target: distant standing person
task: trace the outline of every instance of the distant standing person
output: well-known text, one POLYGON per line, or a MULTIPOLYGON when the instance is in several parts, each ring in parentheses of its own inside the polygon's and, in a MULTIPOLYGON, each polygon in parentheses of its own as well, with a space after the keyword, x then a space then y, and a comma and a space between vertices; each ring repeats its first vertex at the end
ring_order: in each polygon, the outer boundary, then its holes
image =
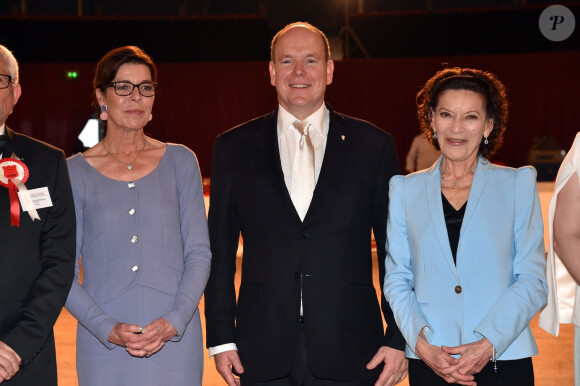
POLYGON ((426 133, 422 133, 416 136, 415 135, 406 158, 406 170, 410 173, 428 168, 438 159, 442 152, 432 145, 428 139, 426 133))

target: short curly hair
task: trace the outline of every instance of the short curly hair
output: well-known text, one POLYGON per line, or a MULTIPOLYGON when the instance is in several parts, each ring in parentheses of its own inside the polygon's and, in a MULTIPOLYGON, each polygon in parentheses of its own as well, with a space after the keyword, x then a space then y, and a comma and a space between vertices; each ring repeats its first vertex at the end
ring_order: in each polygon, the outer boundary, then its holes
POLYGON ((442 92, 446 90, 466 90, 476 92, 484 98, 487 118, 494 120, 493 129, 488 137, 488 144, 480 143, 479 154, 486 158, 491 157, 501 147, 506 126, 508 113, 508 103, 505 87, 494 74, 476 69, 454 67, 441 70, 429 79, 421 91, 417 94, 418 116, 421 128, 426 134, 430 142, 440 151, 439 145, 434 135, 434 131, 431 124, 432 114, 435 110, 442 92))

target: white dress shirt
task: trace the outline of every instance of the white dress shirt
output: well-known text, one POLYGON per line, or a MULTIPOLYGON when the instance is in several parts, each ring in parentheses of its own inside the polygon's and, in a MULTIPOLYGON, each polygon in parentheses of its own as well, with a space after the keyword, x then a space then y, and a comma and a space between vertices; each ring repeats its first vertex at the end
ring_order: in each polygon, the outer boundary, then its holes
MULTIPOLYGON (((297 130, 292 126, 295 121, 299 120, 281 106, 280 105, 278 113, 278 120, 277 129, 280 158, 283 173, 286 186, 290 193, 292 183, 292 174, 295 156, 301 136, 297 130)), ((315 184, 318 180, 326 147, 329 125, 328 110, 323 103, 320 108, 304 120, 308 122, 311 128, 309 134, 315 153, 314 157, 315 167, 315 184)))
MULTIPOLYGON (((2 124, 0 127, 0 135, 4 135, 5 133, 5 124, 2 124)), ((2 158, 3 154, 4 153, 0 152, 0 158, 2 158)))
MULTIPOLYGON (((292 182, 292 172, 296 150, 300 139, 300 135, 297 130, 293 127, 293 123, 299 119, 295 117, 286 110, 280 105, 278 110, 277 127, 278 142, 279 148, 281 165, 286 186, 290 193, 292 182)), ((320 173, 325 150, 327 142, 327 137, 329 129, 329 113, 324 102, 317 111, 303 120, 310 124, 311 128, 309 134, 315 153, 314 157, 315 165, 315 183, 317 183, 320 173)), ((209 356, 211 357, 219 353, 231 350, 237 350, 236 343, 228 343, 213 347, 209 347, 209 356)))

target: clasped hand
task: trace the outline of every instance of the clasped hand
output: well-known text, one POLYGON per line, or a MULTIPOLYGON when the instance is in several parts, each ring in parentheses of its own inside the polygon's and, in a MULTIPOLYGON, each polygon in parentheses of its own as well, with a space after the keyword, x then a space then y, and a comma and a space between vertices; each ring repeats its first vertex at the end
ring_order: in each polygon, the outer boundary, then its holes
POLYGON ((492 344, 485 338, 473 343, 452 347, 442 346, 441 348, 429 344, 421 333, 417 341, 416 353, 433 371, 447 382, 470 386, 477 386, 473 375, 479 373, 492 357, 492 344), (451 355, 461 355, 458 359, 451 355))
POLYGON ((127 351, 130 355, 138 357, 148 357, 156 353, 163 347, 165 343, 177 334, 176 330, 164 317, 156 320, 144 327, 134 324, 118 323, 114 326, 109 335, 108 340, 113 343, 126 348, 127 351))

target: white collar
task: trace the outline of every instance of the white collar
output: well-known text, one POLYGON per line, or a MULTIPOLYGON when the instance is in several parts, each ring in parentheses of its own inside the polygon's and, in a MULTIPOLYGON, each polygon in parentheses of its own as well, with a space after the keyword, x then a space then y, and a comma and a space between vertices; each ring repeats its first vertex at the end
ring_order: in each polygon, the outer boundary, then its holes
MULTIPOLYGON (((324 124, 328 111, 324 102, 316 111, 305 119, 311 126, 313 128, 322 136, 326 136, 328 132, 328 126, 324 124)), ((299 120, 290 113, 279 104, 278 116, 278 120, 277 131, 278 136, 282 136, 285 132, 295 121, 299 120)))

